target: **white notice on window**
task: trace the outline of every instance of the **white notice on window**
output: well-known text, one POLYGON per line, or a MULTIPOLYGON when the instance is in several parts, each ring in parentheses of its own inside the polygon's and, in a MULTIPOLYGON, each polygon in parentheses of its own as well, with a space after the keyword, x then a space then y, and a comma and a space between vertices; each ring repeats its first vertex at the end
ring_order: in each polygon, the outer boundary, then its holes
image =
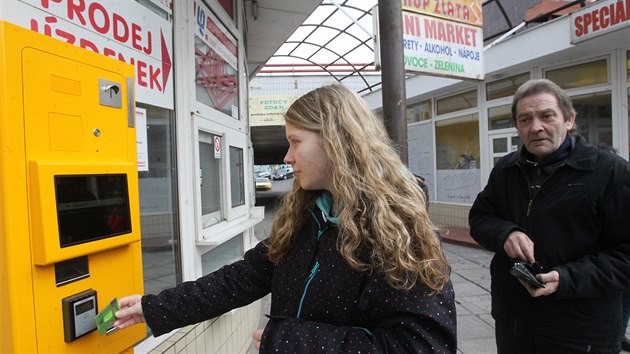
POLYGON ((146 109, 136 107, 136 130, 137 152, 137 159, 138 171, 148 171, 149 169, 148 153, 147 140, 147 130, 146 113, 146 109))

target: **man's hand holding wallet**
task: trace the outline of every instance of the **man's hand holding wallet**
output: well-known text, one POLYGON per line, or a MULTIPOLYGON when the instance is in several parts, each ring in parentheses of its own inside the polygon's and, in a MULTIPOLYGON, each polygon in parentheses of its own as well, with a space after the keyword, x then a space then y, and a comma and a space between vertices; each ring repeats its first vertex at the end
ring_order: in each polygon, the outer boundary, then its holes
POLYGON ((541 269, 538 263, 531 264, 521 261, 515 261, 509 272, 514 276, 523 282, 530 285, 535 289, 541 288, 545 288, 545 284, 539 280, 536 276, 537 274, 541 273, 541 269))

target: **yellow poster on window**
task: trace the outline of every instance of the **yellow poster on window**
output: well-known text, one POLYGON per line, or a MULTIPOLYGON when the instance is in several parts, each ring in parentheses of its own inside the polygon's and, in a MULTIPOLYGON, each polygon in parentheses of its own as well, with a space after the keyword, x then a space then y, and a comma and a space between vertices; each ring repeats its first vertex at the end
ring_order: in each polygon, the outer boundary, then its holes
POLYGON ((279 95, 275 96, 254 96, 249 98, 249 104, 250 126, 276 125, 284 125, 284 115, 289 107, 299 96, 284 96, 279 95))

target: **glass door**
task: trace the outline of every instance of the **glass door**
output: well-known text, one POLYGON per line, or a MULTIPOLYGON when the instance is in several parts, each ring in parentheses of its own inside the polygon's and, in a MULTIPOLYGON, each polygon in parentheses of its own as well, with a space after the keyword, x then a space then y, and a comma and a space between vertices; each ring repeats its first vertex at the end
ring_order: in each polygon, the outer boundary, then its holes
POLYGON ((490 166, 494 167, 494 166, 499 159, 504 156, 511 152, 518 150, 522 142, 515 131, 512 132, 508 132, 496 134, 490 134, 488 138, 489 138, 489 150, 490 166))

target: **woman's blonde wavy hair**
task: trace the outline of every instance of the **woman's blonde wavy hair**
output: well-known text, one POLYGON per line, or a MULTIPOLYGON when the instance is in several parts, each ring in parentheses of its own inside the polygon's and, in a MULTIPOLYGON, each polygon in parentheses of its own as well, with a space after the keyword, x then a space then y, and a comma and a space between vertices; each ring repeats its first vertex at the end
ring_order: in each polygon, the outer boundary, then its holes
MULTIPOLYGON (((440 291, 450 277, 450 268, 444 256, 439 240, 434 233, 435 229, 426 211, 424 196, 414 179, 393 148, 381 120, 375 116, 361 98, 343 85, 337 84, 319 88, 304 95, 294 102, 285 114, 286 122, 302 129, 318 132, 324 140, 324 148, 330 160, 334 205, 333 210, 339 211, 339 226, 338 249, 347 262, 355 269, 382 272, 389 285, 401 289, 410 289, 420 282, 435 292, 440 291), (359 254, 368 249, 369 263, 361 260, 359 254)), ((307 220, 306 209, 314 206, 314 201, 322 191, 303 190, 296 180, 292 190, 284 198, 276 214, 269 239, 269 256, 272 262, 279 263, 287 253, 307 220)))

